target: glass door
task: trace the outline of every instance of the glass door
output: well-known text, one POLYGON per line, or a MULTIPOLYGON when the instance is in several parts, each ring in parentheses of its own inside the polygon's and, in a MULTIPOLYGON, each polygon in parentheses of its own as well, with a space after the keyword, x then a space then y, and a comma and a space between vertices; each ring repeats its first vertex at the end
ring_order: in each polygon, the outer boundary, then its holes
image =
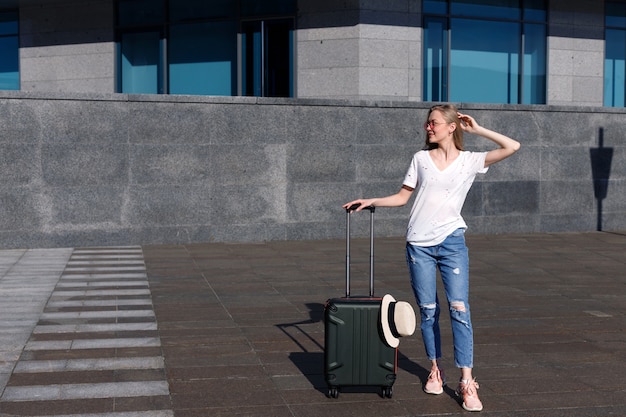
POLYGON ((242 95, 247 96, 282 97, 293 97, 293 39, 294 25, 292 19, 276 19, 274 20, 260 20, 243 22, 242 27, 242 95))

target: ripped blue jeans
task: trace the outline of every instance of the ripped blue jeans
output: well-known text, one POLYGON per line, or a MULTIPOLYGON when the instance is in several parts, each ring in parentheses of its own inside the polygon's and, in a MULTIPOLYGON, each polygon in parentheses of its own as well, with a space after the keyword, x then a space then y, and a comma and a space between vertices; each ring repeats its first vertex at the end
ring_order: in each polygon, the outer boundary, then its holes
POLYGON ((442 354, 439 322, 440 306, 437 294, 437 269, 439 269, 449 308, 453 338, 455 365, 460 368, 473 368, 473 331, 470 316, 469 299, 469 267, 468 250, 465 242, 464 229, 457 229, 452 233, 440 244, 429 247, 419 247, 407 243, 406 252, 412 288, 421 313, 421 333, 429 361, 441 358, 442 354))

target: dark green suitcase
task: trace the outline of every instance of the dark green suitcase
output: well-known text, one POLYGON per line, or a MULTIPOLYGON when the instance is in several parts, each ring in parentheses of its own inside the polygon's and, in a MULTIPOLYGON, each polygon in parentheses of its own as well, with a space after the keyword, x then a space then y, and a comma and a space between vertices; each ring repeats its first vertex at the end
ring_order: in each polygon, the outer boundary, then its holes
POLYGON ((346 242, 346 296, 327 300, 324 316, 325 336, 324 358, 325 362, 325 376, 328 387, 328 397, 337 398, 342 387, 380 387, 382 396, 388 398, 392 397, 392 387, 396 379, 397 371, 397 349, 387 345, 381 333, 380 322, 380 310, 382 298, 374 297, 373 248, 373 221, 374 207, 370 211, 370 297, 351 297, 350 289, 350 209, 347 210, 346 242))

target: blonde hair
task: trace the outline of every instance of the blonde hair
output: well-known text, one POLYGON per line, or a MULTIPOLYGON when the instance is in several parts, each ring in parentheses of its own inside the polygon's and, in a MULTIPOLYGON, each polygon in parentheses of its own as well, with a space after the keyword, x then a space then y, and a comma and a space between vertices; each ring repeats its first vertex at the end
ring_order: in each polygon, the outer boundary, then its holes
MULTIPOLYGON (((439 104, 431 107, 429 111, 428 116, 434 111, 439 111, 442 115, 446 123, 450 124, 455 123, 456 127, 453 133, 453 139, 455 146, 458 150, 463 150, 463 131, 460 127, 461 120, 458 117, 458 110, 455 105, 451 104, 439 104)), ((427 134, 425 144, 427 149, 434 149, 438 147, 438 144, 434 144, 430 143, 428 135, 427 134)))

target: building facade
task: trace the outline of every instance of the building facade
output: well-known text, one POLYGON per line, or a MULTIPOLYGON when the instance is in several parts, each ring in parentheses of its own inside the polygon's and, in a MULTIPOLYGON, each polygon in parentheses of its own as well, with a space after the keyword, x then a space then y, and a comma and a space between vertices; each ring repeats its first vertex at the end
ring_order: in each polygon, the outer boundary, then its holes
POLYGON ((346 1, 282 0, 267 1, 237 0, 206 2, 195 0, 24 0, 0 0, 0 14, 2 20, 4 89, 38 92, 147 93, 417 101, 485 102, 519 104, 623 106, 624 24, 624 5, 618 1, 515 0, 496 3, 484 1, 465 2, 441 0, 346 1), (615 101, 608 90, 619 90, 615 101))
MULTIPOLYGON (((1 170, 4 174, 0 247, 216 241, 337 238, 343 236, 340 203, 362 195, 387 194, 397 191, 412 153, 421 147, 424 137, 419 128, 432 102, 453 101, 486 125, 522 141, 522 151, 474 185, 464 212, 473 233, 626 230, 626 172, 623 135, 626 47, 626 4, 620 1, 563 0, 487 1, 418 0, 276 1, 226 0, 211 2, 195 0, 0 0, 0 120, 3 124, 1 170)), ((408 208, 381 210, 379 234, 402 235, 408 208)), ((488 149, 488 144, 467 138, 467 149, 488 149)))

